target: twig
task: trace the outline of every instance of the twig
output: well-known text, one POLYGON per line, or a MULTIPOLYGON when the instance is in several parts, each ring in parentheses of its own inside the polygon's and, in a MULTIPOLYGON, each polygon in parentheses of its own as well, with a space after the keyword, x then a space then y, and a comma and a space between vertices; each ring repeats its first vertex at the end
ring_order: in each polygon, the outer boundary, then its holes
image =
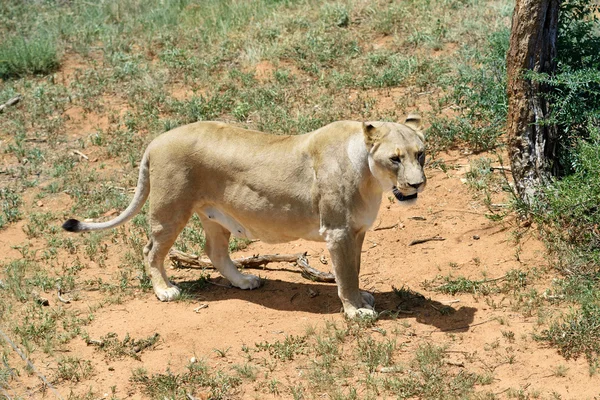
POLYGON ((89 157, 83 153, 77 150, 72 150, 73 153, 80 156, 81 157, 87 160, 89 160, 89 157))
POLYGON ((454 328, 446 329, 441 329, 430 331, 430 335, 432 333, 443 333, 448 332, 465 329, 471 328, 480 325, 493 321, 496 318, 491 318, 487 320, 479 323, 478 323, 466 325, 454 328))
POLYGON ((447 300, 443 301, 445 300, 440 301, 440 303, 451 304, 457 303, 460 302, 460 299, 456 299, 452 300, 447 300))
POLYGON ((208 280, 208 283, 213 285, 216 286, 227 288, 231 288, 234 287, 230 284, 226 285, 225 284, 221 284, 208 280))
MULTIPOLYGON (((284 254, 264 255, 256 255, 232 260, 238 267, 251 268, 255 268, 262 267, 272 262, 286 262, 293 263, 300 268, 302 276, 313 281, 324 282, 335 282, 333 274, 321 272, 311 267, 306 258, 306 253, 298 253, 289 255, 284 254)), ((209 259, 201 259, 196 255, 186 253, 173 249, 169 253, 169 258, 173 264, 178 266, 208 268, 215 268, 209 259)))
POLYGON ((0 328, 0 334, 7 343, 9 343, 15 352, 25 361, 32 371, 34 371, 36 374, 42 381, 46 386, 50 388, 58 399, 63 400, 63 398, 53 385, 48 381, 44 375, 42 375, 32 363, 15 344, 0 328))
POLYGON ((18 96, 13 97, 3 104, 0 105, 0 112, 1 114, 4 110, 6 108, 16 104, 21 100, 21 96, 20 95, 16 95, 18 96))
POLYGON ((373 231, 377 231, 384 230, 393 229, 397 227, 398 227, 398 223, 395 224, 387 226, 377 227, 373 229, 373 231))
POLYGON ((417 245, 415 244, 420 244, 431 241, 443 241, 446 239, 437 235, 436 235, 436 236, 428 238, 420 239, 416 239, 410 242, 409 245, 410 246, 417 245))
POLYGON ((199 313, 201 309, 208 308, 208 304, 201 304, 193 310, 194 312, 199 313))
POLYGON ((435 214, 442 212, 455 212, 468 213, 478 215, 485 215, 485 213, 469 210, 459 209, 444 208, 446 209, 437 210, 432 213, 435 214))
POLYGON ((99 347, 103 347, 104 345, 104 341, 100 340, 91 339, 87 339, 86 342, 87 345, 93 345, 99 347))
POLYGON ((72 301, 69 299, 63 298, 62 295, 63 294, 62 289, 59 284, 58 289, 57 296, 59 301, 63 302, 62 303, 68 304, 72 301))
POLYGON ((463 362, 457 362, 448 360, 444 362, 448 365, 460 367, 464 367, 465 366, 463 362))

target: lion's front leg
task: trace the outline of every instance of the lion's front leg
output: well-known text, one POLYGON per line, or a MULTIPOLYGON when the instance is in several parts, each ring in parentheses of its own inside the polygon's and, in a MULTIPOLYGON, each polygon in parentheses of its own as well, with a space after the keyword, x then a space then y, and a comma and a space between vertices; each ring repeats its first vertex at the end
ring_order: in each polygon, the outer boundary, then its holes
POLYGON ((352 318, 363 316, 376 317, 376 313, 374 310, 374 298, 369 292, 360 292, 359 287, 360 255, 364 234, 360 235, 353 234, 347 229, 334 229, 325 231, 325 236, 328 249, 330 253, 333 265, 333 272, 335 276, 338 287, 338 294, 343 305, 344 311, 347 317, 352 318))

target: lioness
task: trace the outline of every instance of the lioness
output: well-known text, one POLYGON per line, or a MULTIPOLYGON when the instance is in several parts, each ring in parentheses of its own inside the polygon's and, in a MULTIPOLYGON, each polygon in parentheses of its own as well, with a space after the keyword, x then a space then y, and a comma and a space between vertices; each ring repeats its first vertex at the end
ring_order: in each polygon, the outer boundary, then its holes
POLYGON ((404 125, 386 122, 335 122, 308 134, 293 136, 280 136, 242 129, 218 122, 200 122, 176 128, 159 136, 150 143, 140 163, 138 184, 132 201, 124 212, 108 222, 90 223, 70 219, 63 224, 65 231, 82 232, 113 228, 126 222, 140 211, 146 200, 150 199, 149 219, 151 230, 149 241, 144 250, 147 272, 151 278, 155 294, 162 301, 174 300, 180 293, 179 288, 168 281, 164 266, 164 258, 193 213, 198 213, 205 231, 207 254, 218 271, 235 286, 242 289, 255 289, 261 284, 259 277, 239 272, 227 253, 230 235, 273 243, 302 239, 326 242, 331 257, 339 295, 346 315, 351 318, 360 315, 375 316, 373 295, 359 290, 359 278, 361 249, 365 234, 376 218, 384 191, 392 191, 399 201, 414 199, 425 188, 424 159, 424 138, 420 130, 420 117, 410 114, 404 125))

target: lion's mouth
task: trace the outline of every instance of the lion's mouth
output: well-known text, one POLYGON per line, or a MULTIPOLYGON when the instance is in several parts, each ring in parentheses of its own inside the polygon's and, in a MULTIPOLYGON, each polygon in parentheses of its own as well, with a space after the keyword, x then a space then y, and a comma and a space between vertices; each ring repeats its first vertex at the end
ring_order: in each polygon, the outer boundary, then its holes
POLYGON ((409 200, 416 199, 418 195, 419 194, 415 193, 411 195, 404 195, 399 191, 397 187, 394 186, 392 190, 393 193, 395 198, 400 202, 409 200))

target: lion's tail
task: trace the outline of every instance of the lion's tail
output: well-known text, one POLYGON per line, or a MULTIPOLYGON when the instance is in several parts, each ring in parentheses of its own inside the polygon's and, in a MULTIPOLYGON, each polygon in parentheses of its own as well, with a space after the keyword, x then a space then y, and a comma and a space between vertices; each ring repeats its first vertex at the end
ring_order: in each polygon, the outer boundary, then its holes
POLYGON ((138 182, 133 199, 125 211, 112 220, 100 223, 94 223, 82 222, 76 219, 68 219, 61 227, 70 232, 81 232, 102 230, 116 227, 123 224, 131 219, 140 211, 147 199, 150 191, 149 156, 148 151, 146 151, 140 164, 138 182))

